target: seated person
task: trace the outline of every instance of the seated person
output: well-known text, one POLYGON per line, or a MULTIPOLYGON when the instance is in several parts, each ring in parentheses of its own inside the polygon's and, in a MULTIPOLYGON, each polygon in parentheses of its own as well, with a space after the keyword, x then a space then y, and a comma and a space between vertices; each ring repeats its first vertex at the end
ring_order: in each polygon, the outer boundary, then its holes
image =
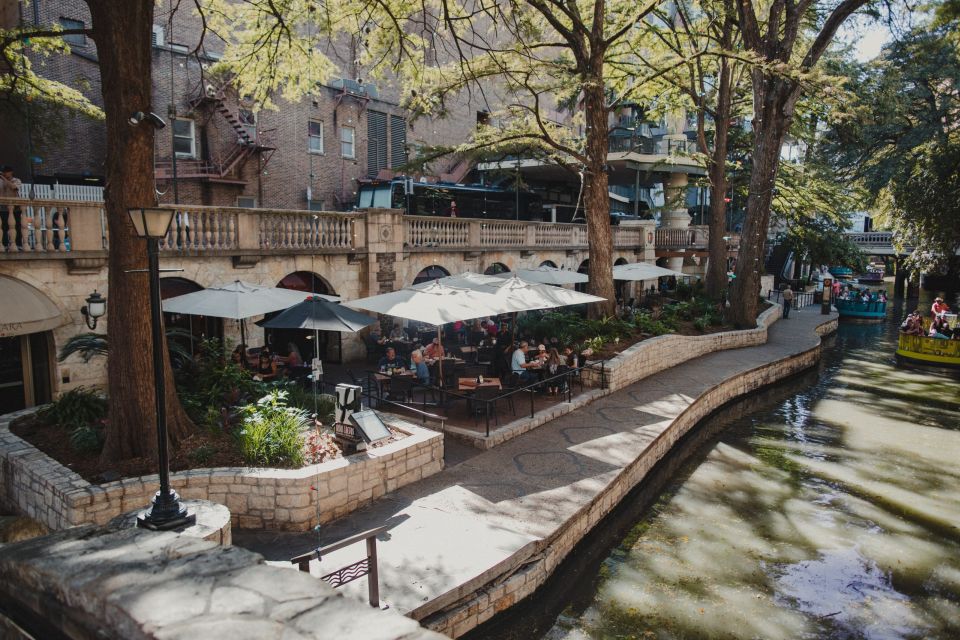
POLYGON ((381 327, 379 322, 372 324, 368 338, 369 341, 374 344, 383 344, 385 341, 382 335, 381 331, 381 327))
POLYGON ((430 372, 424 360, 423 354, 418 350, 414 350, 411 355, 411 368, 414 372, 418 381, 422 384, 426 385, 430 385, 430 372))
POLYGON ((385 355, 379 360, 378 365, 381 371, 385 371, 404 367, 404 364, 397 355, 396 350, 392 347, 388 347, 386 350, 385 355))
POLYGON ((539 365, 545 363, 548 358, 548 353, 544 344, 539 344, 537 348, 537 353, 533 359, 539 365))
POLYGON ((578 356, 570 346, 563 347, 563 354, 566 360, 566 365, 569 367, 574 369, 579 367, 579 360, 578 356))
POLYGON ((406 333, 399 323, 396 323, 391 331, 389 336, 391 340, 398 340, 405 341, 409 338, 406 333))
POLYGON ((254 370, 256 377, 258 377, 262 380, 270 380, 277 377, 277 365, 270 354, 270 352, 263 348, 260 353, 258 359, 258 363, 254 370))
POLYGON ((246 345, 240 343, 234 350, 231 355, 231 362, 243 369, 248 369, 250 365, 247 359, 247 354, 246 345))
POLYGON ((931 313, 934 317, 940 314, 949 312, 950 308, 944 301, 943 297, 936 297, 931 307, 931 313))
POLYGON ((928 337, 940 339, 950 339, 952 333, 944 316, 937 316, 931 324, 928 337))
POLYGON ((435 360, 444 357, 445 351, 438 338, 434 338, 428 346, 424 350, 423 354, 426 359, 431 360, 435 360))
POLYGON ((534 382, 538 379, 536 375, 527 370, 537 366, 536 362, 527 363, 526 358, 529 347, 527 341, 521 341, 520 345, 513 353, 511 360, 511 372, 517 375, 524 384, 528 384, 534 382))
POLYGON ((287 367, 300 367, 303 363, 303 359, 296 344, 292 342, 288 342, 285 350, 287 355, 281 359, 286 363, 287 367))
POLYGON ((919 310, 915 310, 909 314, 901 326, 901 331, 908 335, 918 336, 923 335, 922 323, 921 320, 919 310))

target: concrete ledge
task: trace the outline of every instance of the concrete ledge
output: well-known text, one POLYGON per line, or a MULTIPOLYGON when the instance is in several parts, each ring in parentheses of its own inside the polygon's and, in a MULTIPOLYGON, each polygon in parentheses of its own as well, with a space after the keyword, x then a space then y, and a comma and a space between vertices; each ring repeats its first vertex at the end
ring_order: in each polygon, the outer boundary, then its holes
MULTIPOLYGON (((223 468, 196 469, 171 474, 171 486, 185 499, 204 500, 225 505, 229 509, 234 528, 266 528, 303 531, 343 516, 389 492, 439 472, 443 467, 443 435, 394 418, 389 424, 410 435, 400 440, 355 455, 297 469, 223 468)), ((36 409, 0 416, 0 504, 42 522, 54 531, 82 524, 103 525, 119 515, 146 507, 159 487, 158 475, 150 475, 97 485, 90 483, 11 432, 8 425, 15 419, 36 409)))
MULTIPOLYGON (((543 584, 575 546, 588 532, 598 525, 671 449, 674 445, 700 421, 724 404, 814 366, 820 360, 821 346, 818 338, 814 347, 806 346, 775 360, 731 376, 710 387, 689 403, 645 448, 643 452, 598 490, 591 500, 549 534, 517 550, 509 560, 499 563, 495 571, 487 571, 457 588, 421 605, 407 614, 432 629, 457 638, 530 595, 543 584)), ((824 336, 837 330, 836 314, 826 317, 812 329, 817 336, 824 336)))
POLYGON ((392 611, 382 611, 345 597, 321 581, 298 572, 267 566, 258 554, 175 533, 125 529, 80 527, 0 548, 0 636, 33 640, 64 637, 77 639, 122 638, 126 640, 280 638, 298 639, 373 638, 380 640, 441 640, 441 636, 392 611))

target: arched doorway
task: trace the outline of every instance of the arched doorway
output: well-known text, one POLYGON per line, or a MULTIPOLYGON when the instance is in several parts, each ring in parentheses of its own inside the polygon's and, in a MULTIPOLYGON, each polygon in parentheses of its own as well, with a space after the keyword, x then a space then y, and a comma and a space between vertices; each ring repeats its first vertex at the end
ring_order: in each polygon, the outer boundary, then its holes
MULTIPOLYGON (((212 338, 223 339, 223 319, 214 317, 187 315, 172 313, 164 313, 164 325, 167 330, 176 329, 170 340, 175 342, 190 354, 195 354, 201 341, 212 338)), ((160 279, 160 298, 164 300, 203 290, 202 286, 191 280, 179 277, 166 277, 160 279)))
POLYGON ((20 280, 0 275, 0 299, 10 302, 0 306, 0 415, 48 402, 52 399, 55 349, 52 330, 64 323, 65 318, 54 302, 38 289, 20 280))
MULTIPOLYGON (((578 267, 577 272, 583 274, 588 275, 589 271, 589 259, 585 259, 578 267)), ((588 283, 576 283, 575 286, 576 291, 583 293, 587 293, 587 287, 588 283)))
POLYGON ((445 277, 450 275, 450 272, 444 268, 438 265, 430 265, 419 272, 412 283, 415 285, 445 277))
MULTIPOLYGON (((628 282, 621 280, 614 280, 615 295, 619 305, 622 305, 626 303, 627 288, 628 282)), ((628 260, 621 257, 615 261, 614 266, 628 264, 628 260)))
POLYGON ((546 260, 542 262, 541 262, 539 266, 541 267, 545 267, 557 268, 557 267, 556 263, 551 260, 546 260))
POLYGON ((507 266, 502 263, 498 262, 494 262, 484 270, 484 275, 497 275, 503 273, 509 273, 511 270, 507 266))
MULTIPOLYGON (((304 360, 308 362, 313 357, 318 357, 325 361, 329 347, 334 346, 338 352, 341 347, 339 331, 335 336, 328 332, 318 332, 319 344, 315 346, 313 332, 300 329, 265 329, 265 343, 271 347, 274 351, 283 355, 287 354, 287 344, 294 343, 304 360)), ((325 278, 313 272, 303 271, 298 271, 287 275, 277 283, 276 287, 292 290, 333 296, 337 295, 331 284, 325 278)), ((265 314, 265 320, 271 319, 281 312, 265 314)))

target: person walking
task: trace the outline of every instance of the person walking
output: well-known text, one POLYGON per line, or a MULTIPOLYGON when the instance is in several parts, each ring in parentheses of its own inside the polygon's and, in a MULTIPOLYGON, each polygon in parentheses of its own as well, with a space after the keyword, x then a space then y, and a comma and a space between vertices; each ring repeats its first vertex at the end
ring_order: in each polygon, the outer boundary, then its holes
POLYGON ((789 318, 789 314, 791 309, 794 298, 794 293, 789 284, 788 284, 782 293, 783 305, 783 318, 785 319, 789 318))

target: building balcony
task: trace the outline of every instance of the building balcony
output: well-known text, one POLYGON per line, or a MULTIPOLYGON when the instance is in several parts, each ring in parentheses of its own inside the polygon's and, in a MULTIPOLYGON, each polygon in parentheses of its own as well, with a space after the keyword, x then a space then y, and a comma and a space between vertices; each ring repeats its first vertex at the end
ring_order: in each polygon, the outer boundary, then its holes
MULTIPOLYGON (((191 206, 178 206, 171 230, 160 246, 163 253, 196 256, 233 256, 242 260, 247 255, 254 261, 269 254, 364 254, 384 251, 423 252, 479 252, 503 249, 529 253, 546 250, 587 250, 588 244, 586 225, 574 224, 412 216, 404 216, 399 210, 374 209, 348 213, 191 206)), ((0 219, 4 220, 0 260, 47 259, 104 259, 109 248, 108 226, 102 203, 76 201, 0 199, 0 219)), ((635 250, 639 256, 649 249, 698 250, 707 247, 707 227, 654 230, 652 221, 636 221, 611 227, 614 250, 635 250)))

